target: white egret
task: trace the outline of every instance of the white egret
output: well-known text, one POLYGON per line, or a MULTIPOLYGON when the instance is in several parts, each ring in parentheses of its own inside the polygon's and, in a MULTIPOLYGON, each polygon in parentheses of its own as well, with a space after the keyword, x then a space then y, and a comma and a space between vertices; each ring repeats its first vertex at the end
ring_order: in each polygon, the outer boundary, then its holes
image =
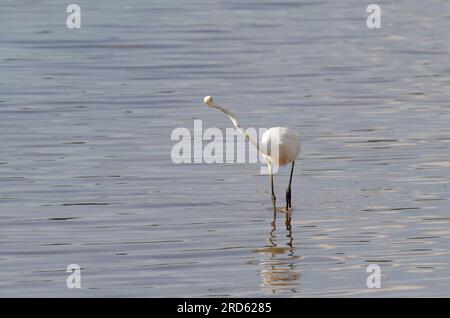
POLYGON ((276 210, 276 199, 273 181, 273 165, 283 166, 292 163, 289 184, 286 193, 286 212, 292 207, 291 200, 291 185, 295 161, 300 151, 300 138, 298 134, 289 128, 281 127, 274 127, 267 130, 263 135, 260 143, 245 131, 240 125, 239 121, 234 113, 223 107, 215 104, 211 96, 206 96, 204 99, 204 103, 208 106, 222 111, 232 121, 234 125, 246 139, 250 141, 256 148, 264 156, 268 163, 270 177, 271 189, 272 192, 271 197, 275 216, 276 210))

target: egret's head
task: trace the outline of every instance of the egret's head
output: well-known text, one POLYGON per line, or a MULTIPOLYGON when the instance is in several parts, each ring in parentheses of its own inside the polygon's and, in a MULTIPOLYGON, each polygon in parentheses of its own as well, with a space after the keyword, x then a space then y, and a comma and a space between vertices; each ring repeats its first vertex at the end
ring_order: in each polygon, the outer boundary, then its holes
POLYGON ((205 96, 204 99, 204 103, 209 106, 212 106, 213 104, 213 100, 211 96, 205 96))

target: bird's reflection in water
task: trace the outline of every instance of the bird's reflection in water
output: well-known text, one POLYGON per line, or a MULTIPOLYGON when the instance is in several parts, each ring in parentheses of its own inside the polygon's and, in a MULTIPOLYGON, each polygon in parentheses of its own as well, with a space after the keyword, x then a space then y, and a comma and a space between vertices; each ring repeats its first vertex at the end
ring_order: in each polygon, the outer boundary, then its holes
POLYGON ((296 262, 298 257, 294 255, 295 249, 292 232, 291 219, 291 214, 286 212, 285 227, 277 230, 276 219, 273 219, 268 237, 266 246, 256 251, 262 256, 260 259, 261 269, 260 273, 261 281, 261 286, 267 293, 283 293, 296 292, 296 288, 300 275, 296 262))

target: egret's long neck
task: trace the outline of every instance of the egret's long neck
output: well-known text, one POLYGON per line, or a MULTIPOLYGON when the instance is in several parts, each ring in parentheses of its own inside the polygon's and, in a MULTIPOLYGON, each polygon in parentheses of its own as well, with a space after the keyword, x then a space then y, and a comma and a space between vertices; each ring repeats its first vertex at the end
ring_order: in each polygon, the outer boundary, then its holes
POLYGON ((226 109, 226 108, 213 104, 214 105, 210 105, 210 107, 215 108, 223 112, 233 123, 235 127, 239 130, 241 134, 255 146, 257 150, 265 154, 265 152, 261 149, 258 141, 256 140, 249 134, 240 126, 240 123, 235 114, 231 111, 226 109))

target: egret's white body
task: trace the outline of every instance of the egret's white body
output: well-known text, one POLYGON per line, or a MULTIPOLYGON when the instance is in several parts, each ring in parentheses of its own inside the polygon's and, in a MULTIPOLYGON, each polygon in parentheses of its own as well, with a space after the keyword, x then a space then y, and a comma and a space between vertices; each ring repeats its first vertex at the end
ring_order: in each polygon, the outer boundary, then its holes
POLYGON ((261 145, 266 149, 268 153, 264 155, 267 161, 280 166, 284 166, 295 161, 300 151, 300 138, 298 134, 292 130, 288 128, 284 127, 273 127, 266 131, 263 135, 261 141, 261 145), (275 146, 275 154, 271 151, 275 146), (276 150, 278 147, 278 154, 276 154, 276 150))
POLYGON ((261 139, 261 143, 253 139, 240 125, 240 123, 235 114, 229 110, 221 106, 215 104, 211 96, 206 96, 204 99, 204 103, 208 106, 219 110, 227 115, 234 125, 263 155, 268 163, 272 192, 272 200, 275 216, 276 208, 273 181, 273 165, 283 166, 292 163, 289 185, 286 191, 286 211, 291 205, 291 184, 295 161, 300 151, 300 138, 298 134, 289 128, 283 127, 275 127, 271 128, 264 133, 261 139))

